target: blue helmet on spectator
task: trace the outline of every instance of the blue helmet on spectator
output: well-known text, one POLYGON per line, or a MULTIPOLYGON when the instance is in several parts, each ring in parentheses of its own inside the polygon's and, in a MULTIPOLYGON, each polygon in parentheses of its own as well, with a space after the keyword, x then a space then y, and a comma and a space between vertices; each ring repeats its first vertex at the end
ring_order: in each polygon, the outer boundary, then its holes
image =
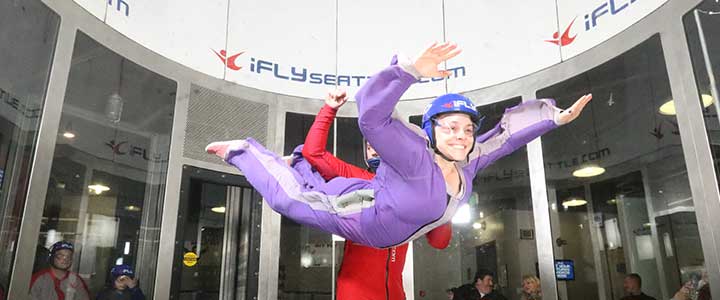
POLYGON ((56 252, 60 250, 66 249, 71 251, 74 252, 74 245, 71 243, 67 241, 60 241, 53 244, 50 250, 50 254, 51 256, 55 255, 56 252))
POLYGON ((134 270, 128 265, 123 264, 121 265, 117 265, 112 268, 110 272, 113 279, 115 279, 121 276, 127 276, 131 278, 134 278, 135 274, 134 270))

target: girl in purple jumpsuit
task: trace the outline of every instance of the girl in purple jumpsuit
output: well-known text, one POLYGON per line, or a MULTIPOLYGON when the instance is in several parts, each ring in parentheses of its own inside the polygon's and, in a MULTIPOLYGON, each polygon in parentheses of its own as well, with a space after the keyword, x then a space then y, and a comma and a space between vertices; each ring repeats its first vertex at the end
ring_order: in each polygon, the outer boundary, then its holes
POLYGON ((393 110, 403 93, 421 77, 447 76, 449 72, 436 69, 438 64, 459 54, 455 45, 445 44, 433 44, 414 61, 393 59, 392 65, 372 76, 356 95, 359 112, 359 126, 364 136, 376 149, 383 161, 372 180, 339 177, 325 182, 301 156, 301 146, 295 149, 290 164, 252 139, 210 143, 206 150, 219 156, 242 171, 247 179, 275 211, 300 223, 370 246, 381 248, 396 246, 422 236, 432 229, 450 221, 459 206, 466 203, 472 192, 473 179, 479 171, 498 159, 511 153, 541 135, 576 118, 591 96, 586 95, 565 111, 555 108, 553 100, 530 100, 508 110, 495 128, 475 138, 478 116, 473 103, 461 95, 450 94, 439 97, 427 109, 423 119, 423 130, 392 117, 393 110))

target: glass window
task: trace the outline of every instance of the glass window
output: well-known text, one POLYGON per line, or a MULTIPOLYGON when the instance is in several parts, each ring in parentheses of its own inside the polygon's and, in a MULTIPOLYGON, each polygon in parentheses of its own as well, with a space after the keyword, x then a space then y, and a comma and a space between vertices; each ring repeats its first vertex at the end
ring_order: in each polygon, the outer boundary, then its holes
MULTIPOLYGON (((62 240, 75 244, 70 270, 84 280, 92 298, 110 283, 110 269, 116 265, 124 264, 134 268, 140 287, 148 298, 152 298, 158 252, 159 235, 176 91, 176 83, 131 62, 99 44, 79 31, 76 40, 51 171, 38 245, 38 253, 45 252, 55 243, 62 240)), ((37 270, 48 268, 48 256, 40 254, 36 259, 37 270)))
POLYGON ((579 119, 546 135, 542 139, 554 249, 560 299, 617 299, 639 291, 626 285, 627 274, 639 274, 642 281, 641 291, 657 299, 669 299, 686 282, 700 276, 703 260, 694 208, 676 118, 665 111, 672 97, 659 34, 611 60, 586 72, 537 92, 538 97, 556 98, 559 107, 568 107, 583 94, 592 93, 594 97, 579 119))
MULTIPOLYGON (((475 273, 481 269, 490 271, 493 275, 494 289, 509 299, 517 299, 521 298, 523 278, 530 276, 537 278, 537 254, 528 168, 526 146, 517 151, 499 160, 480 172, 474 180, 474 194, 469 201, 469 206, 459 209, 453 220, 453 239, 447 249, 439 250, 432 248, 425 239, 419 239, 413 242, 414 256, 414 282, 415 296, 431 299, 445 299, 447 290, 467 284, 474 286, 475 273)), ((521 97, 514 98, 478 107, 478 110, 485 118, 478 132, 485 132, 493 128, 498 122, 507 108, 520 104, 521 97)), ((409 120, 417 125, 421 123, 422 116, 413 116, 409 120)))
MULTIPOLYGON (((280 250, 278 284, 278 299, 286 300, 303 299, 332 299, 333 285, 333 243, 331 234, 306 226, 297 223, 283 216, 281 223, 280 250)), ((304 143, 308 131, 315 119, 315 115, 292 113, 286 113, 284 152, 288 156, 296 146, 304 143)), ((335 126, 332 126, 328 137, 327 147, 328 151, 333 151, 333 139, 335 126)))
POLYGON ((718 117, 719 105, 718 101, 720 85, 716 74, 720 73, 720 3, 713 0, 706 0, 692 11, 686 14, 683 18, 697 84, 699 99, 703 108, 703 117, 710 142, 716 174, 720 179, 720 117, 718 117))
MULTIPOLYGON (((337 156, 344 161, 359 167, 362 168, 366 168, 364 145, 364 139, 358 125, 358 119, 350 117, 337 117, 337 124, 338 129, 337 140, 337 156)), ((355 103, 349 103, 349 105, 355 105, 355 103)))
POLYGON ((32 163, 46 90, 60 19, 57 15, 38 0, 26 1, 0 1, 0 40, 5 41, 0 44, 0 108, 0 213, 1 217, 0 230, 0 299, 3 299, 9 282, 17 241, 32 163))

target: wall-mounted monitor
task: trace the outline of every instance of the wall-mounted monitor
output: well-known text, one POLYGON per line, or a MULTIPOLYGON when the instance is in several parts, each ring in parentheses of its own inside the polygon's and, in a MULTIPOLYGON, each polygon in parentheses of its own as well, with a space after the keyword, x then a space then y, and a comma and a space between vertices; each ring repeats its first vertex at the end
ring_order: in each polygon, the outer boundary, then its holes
POLYGON ((563 280, 567 281, 571 280, 575 280, 574 264, 574 260, 555 260, 555 272, 557 280, 563 280))

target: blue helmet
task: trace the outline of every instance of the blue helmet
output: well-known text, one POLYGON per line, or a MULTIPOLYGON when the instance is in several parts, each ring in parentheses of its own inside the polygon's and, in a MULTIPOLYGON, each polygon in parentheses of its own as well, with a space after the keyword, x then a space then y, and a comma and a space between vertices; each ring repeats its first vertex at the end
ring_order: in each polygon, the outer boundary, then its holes
POLYGON ((112 268, 110 272, 112 277, 114 279, 124 275, 130 277, 130 278, 134 278, 135 274, 133 269, 129 266, 124 264, 120 265, 117 265, 112 268))
POLYGON ((50 256, 55 255, 56 252, 65 249, 69 250, 74 252, 74 245, 71 243, 67 241, 60 241, 53 244, 50 250, 50 256))
POLYGON ((472 122, 479 128, 481 119, 479 114, 476 109, 474 104, 471 100, 464 96, 459 94, 446 94, 437 98, 426 107, 422 120, 422 128, 426 133, 429 139, 431 147, 437 151, 435 143, 434 131, 435 123, 435 118, 439 115, 447 113, 461 113, 466 114, 470 117, 472 122))

